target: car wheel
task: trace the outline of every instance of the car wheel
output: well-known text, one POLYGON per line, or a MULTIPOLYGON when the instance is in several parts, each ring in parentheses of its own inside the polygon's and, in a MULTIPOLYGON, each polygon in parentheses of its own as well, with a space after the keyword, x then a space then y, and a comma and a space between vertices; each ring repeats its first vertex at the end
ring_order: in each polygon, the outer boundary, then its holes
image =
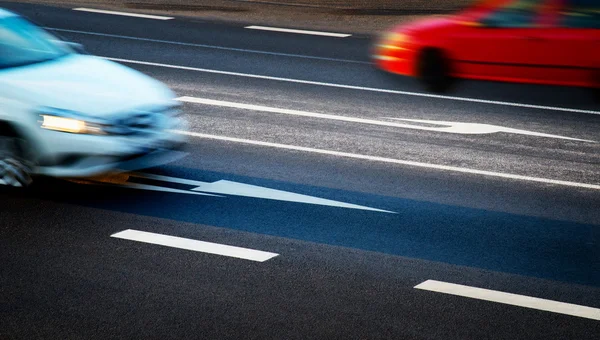
POLYGON ((452 84, 452 78, 450 75, 450 67, 449 62, 442 51, 437 49, 426 49, 422 52, 418 62, 418 67, 417 74, 427 90, 431 92, 440 93, 448 91, 452 84))
POLYGON ((31 172, 31 168, 23 157, 25 148, 25 141, 16 137, 6 136, 0 136, 0 185, 6 185, 14 187, 24 187, 28 186, 32 183, 31 172))
POLYGON ((594 82, 595 86, 592 89, 595 101, 598 103, 600 103, 600 71, 596 71, 594 77, 594 82))

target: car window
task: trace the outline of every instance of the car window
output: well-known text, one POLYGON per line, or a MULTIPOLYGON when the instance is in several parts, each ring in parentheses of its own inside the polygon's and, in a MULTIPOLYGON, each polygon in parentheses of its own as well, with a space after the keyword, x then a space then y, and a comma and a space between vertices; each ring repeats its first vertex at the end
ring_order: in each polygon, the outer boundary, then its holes
POLYGON ((540 12, 541 6, 544 2, 544 0, 518 0, 497 9, 482 19, 481 23, 486 27, 512 28, 535 27, 536 20, 540 12))
POLYGON ((596 0, 568 0, 565 8, 561 15, 559 24, 561 27, 576 28, 600 29, 600 1, 596 0))
POLYGON ((20 66, 56 59, 72 52, 71 50, 57 43, 57 39, 40 28, 30 23, 21 17, 11 16, 0 20, 0 68, 6 68, 20 66))

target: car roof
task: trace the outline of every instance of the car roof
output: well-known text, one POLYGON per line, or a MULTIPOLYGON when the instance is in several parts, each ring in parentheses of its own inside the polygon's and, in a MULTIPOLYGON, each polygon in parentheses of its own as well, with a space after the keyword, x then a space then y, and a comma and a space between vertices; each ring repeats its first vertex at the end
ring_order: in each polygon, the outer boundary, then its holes
POLYGON ((9 17, 16 16, 18 15, 14 13, 9 11, 2 8, 0 8, 0 19, 6 18, 9 17))

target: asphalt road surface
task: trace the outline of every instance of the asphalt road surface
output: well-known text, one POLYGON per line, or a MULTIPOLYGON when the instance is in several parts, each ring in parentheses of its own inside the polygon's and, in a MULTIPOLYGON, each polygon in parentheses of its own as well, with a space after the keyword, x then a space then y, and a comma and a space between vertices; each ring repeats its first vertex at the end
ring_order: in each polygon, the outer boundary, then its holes
POLYGON ((239 26, 176 18, 165 20, 85 12, 36 5, 0 2, 0 6, 20 12, 66 39, 84 44, 89 52, 139 70, 168 84, 184 103, 185 117, 190 121, 188 157, 174 163, 136 173, 89 181, 41 179, 28 191, 0 190, 0 339, 551 339, 600 339, 600 108, 584 89, 462 81, 446 98, 426 94, 414 80, 382 74, 370 65, 368 55, 372 37, 353 35, 345 38, 249 29, 239 26))

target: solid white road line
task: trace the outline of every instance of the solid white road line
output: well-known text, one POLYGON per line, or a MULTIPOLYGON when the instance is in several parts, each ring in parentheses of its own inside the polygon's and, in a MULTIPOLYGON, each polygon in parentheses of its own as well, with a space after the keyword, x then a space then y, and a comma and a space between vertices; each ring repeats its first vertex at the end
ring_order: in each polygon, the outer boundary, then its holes
POLYGON ((357 123, 368 124, 392 127, 409 128, 415 127, 414 125, 402 124, 398 123, 381 121, 352 117, 318 113, 303 111, 270 107, 257 105, 223 101, 186 96, 177 98, 177 100, 184 102, 214 106, 234 108, 255 111, 274 113, 316 118, 334 120, 357 123))
POLYGON ((167 68, 191 71, 225 75, 267 80, 295 83, 346 89, 366 91, 382 93, 395 94, 419 97, 442 99, 466 102, 506 106, 513 107, 538 109, 577 113, 600 115, 600 111, 587 110, 559 107, 546 106, 488 100, 460 97, 449 96, 403 91, 338 84, 304 80, 242 73, 182 66, 159 63, 131 60, 119 58, 104 57, 104 59, 125 63, 167 68))
POLYGON ((600 320, 600 309, 573 304, 520 295, 485 289, 462 285, 455 284, 432 280, 428 280, 414 287, 417 289, 471 298, 539 310, 562 314, 596 320, 600 320))
POLYGON ((237 48, 219 46, 203 44, 189 43, 178 42, 165 40, 135 37, 102 33, 89 32, 83 31, 64 29, 48 27, 44 27, 45 29, 53 31, 104 37, 141 41, 192 47, 230 51, 237 52, 276 56, 297 58, 306 59, 329 61, 346 63, 363 64, 369 65, 371 62, 342 59, 321 57, 284 53, 274 52, 237 48))
POLYGON ((177 100, 184 102, 215 106, 241 109, 253 111, 273 113, 315 118, 341 121, 364 124, 428 131, 470 135, 471 134, 488 134, 501 132, 540 137, 569 140, 587 142, 595 142, 593 141, 580 139, 563 136, 509 128, 487 124, 453 122, 392 118, 387 118, 389 119, 437 125, 444 125, 440 127, 430 127, 398 123, 353 117, 327 114, 295 110, 270 107, 257 105, 232 102, 185 96, 177 98, 177 100))
POLYGON ((141 242, 188 250, 213 254, 260 262, 263 262, 279 255, 279 254, 250 249, 189 239, 178 237, 141 231, 128 229, 111 235, 111 237, 141 242))
POLYGON ((550 179, 489 171, 472 169, 460 167, 433 164, 404 160, 374 156, 320 149, 298 146, 267 142, 244 139, 199 133, 188 131, 180 131, 176 130, 173 132, 185 135, 201 138, 251 145, 306 152, 333 156, 357 159, 416 167, 437 170, 455 172, 514 180, 519 180, 546 184, 563 186, 595 190, 600 190, 600 185, 550 179))
POLYGON ((123 12, 104 10, 85 8, 73 8, 73 10, 78 11, 91 12, 96 13, 116 15, 133 17, 137 17, 150 19, 163 20, 169 20, 174 19, 173 17, 159 16, 155 15, 139 14, 135 13, 123 12))
POLYGON ((343 38, 351 36, 351 34, 334 33, 328 32, 316 31, 306 30, 292 29, 272 27, 260 26, 256 26, 246 26, 247 29, 260 30, 280 32, 287 33, 303 34, 310 35, 325 36, 332 37, 343 38))

